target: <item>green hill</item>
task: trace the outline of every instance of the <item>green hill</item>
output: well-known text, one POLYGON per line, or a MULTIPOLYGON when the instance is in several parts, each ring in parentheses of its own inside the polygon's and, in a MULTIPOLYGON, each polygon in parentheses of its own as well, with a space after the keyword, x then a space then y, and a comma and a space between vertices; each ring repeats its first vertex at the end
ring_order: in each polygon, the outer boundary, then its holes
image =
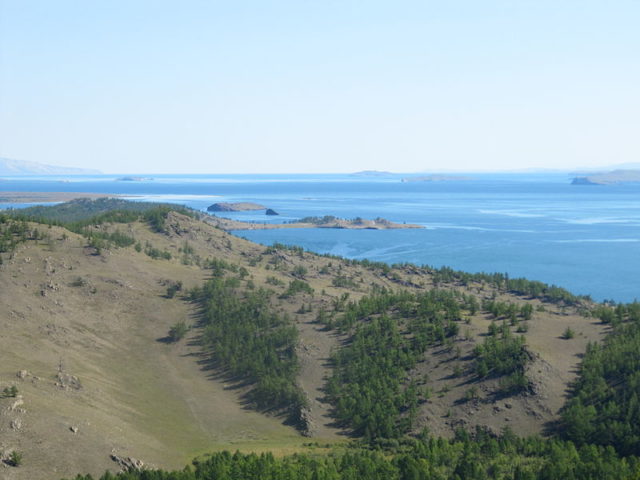
POLYGON ((191 473, 120 477, 125 478, 303 478, 571 478, 621 478, 638 466, 633 456, 621 460, 618 455, 637 454, 635 370, 626 353, 635 349, 637 306, 598 305, 554 286, 499 275, 472 275, 447 269, 347 260, 277 244, 267 248, 233 236, 215 227, 216 220, 173 206, 98 199, 0 214, 0 291, 3 362, 0 367, 1 454, 10 479, 43 479, 120 470, 131 456, 156 469, 179 470, 193 458, 213 451, 271 452, 267 456, 217 455, 201 458, 191 473), (608 371, 602 366, 611 354, 616 359, 608 371), (581 377, 576 376, 586 351, 581 377), (568 389, 574 394, 565 408, 568 389), (537 434, 544 439, 519 439, 537 434))

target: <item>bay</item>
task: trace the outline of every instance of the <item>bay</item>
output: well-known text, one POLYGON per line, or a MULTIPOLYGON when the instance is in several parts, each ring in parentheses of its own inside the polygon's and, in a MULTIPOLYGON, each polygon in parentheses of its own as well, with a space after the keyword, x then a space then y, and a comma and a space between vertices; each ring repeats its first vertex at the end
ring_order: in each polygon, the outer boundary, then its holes
POLYGON ((511 277, 521 276, 562 286, 578 294, 589 294, 596 300, 632 301, 640 296, 640 185, 572 186, 567 174, 546 173, 542 174, 472 174, 470 181, 402 182, 400 175, 369 177, 340 175, 139 175, 154 180, 134 181, 116 181, 117 176, 9 177, 0 184, 0 191, 48 191, 85 192, 120 194, 136 200, 173 202, 203 211, 214 201, 244 201, 260 203, 281 213, 279 217, 266 217, 263 212, 238 212, 223 214, 229 218, 257 222, 285 222, 312 215, 333 215, 345 218, 384 218, 400 223, 417 223, 425 228, 417 230, 384 230, 289 229, 238 231, 238 235, 266 245, 278 242, 297 245, 316 252, 395 263, 409 262, 439 267, 444 265, 471 272, 507 272, 511 277))

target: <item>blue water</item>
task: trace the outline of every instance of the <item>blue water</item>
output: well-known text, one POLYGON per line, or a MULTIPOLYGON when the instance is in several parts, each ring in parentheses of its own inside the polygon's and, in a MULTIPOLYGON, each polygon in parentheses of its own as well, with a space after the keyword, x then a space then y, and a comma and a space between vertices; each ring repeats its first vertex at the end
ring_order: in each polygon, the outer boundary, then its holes
POLYGON ((317 252, 389 262, 408 262, 438 266, 446 265, 466 271, 504 272, 559 285, 579 294, 588 294, 599 300, 631 301, 640 297, 640 185, 598 186, 572 186, 567 174, 474 175, 473 181, 402 183, 399 176, 371 178, 342 175, 209 175, 155 176, 152 181, 132 182, 115 181, 116 176, 14 177, 0 183, 0 189, 7 191, 57 191, 111 193, 131 196, 135 199, 179 203, 200 210, 217 201, 248 201, 261 203, 280 212, 280 217, 266 217, 263 212, 241 212, 224 215, 230 218, 259 222, 283 222, 310 215, 374 218, 380 216, 396 222, 418 223, 426 228, 417 230, 361 231, 322 229, 261 230, 237 232, 241 236, 265 244, 280 242, 299 245, 317 252))

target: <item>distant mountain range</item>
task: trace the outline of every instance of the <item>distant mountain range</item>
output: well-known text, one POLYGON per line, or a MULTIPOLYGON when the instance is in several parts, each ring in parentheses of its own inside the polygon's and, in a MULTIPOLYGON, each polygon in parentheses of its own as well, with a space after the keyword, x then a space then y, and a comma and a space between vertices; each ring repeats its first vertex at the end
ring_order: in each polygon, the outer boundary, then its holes
POLYGON ((12 176, 21 175, 48 175, 101 174, 100 170, 70 167, 56 166, 27 161, 23 161, 0 157, 0 175, 12 176))

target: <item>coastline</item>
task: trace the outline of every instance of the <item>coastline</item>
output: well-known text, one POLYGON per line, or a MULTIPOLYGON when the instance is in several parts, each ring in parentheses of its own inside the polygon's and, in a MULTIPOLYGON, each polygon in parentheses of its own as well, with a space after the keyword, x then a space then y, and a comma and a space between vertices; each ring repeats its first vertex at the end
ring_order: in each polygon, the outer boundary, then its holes
POLYGON ((124 195, 95 193, 73 192, 7 192, 0 191, 0 203, 12 203, 17 204, 46 202, 44 203, 64 202, 69 201, 74 199, 85 198, 93 199, 122 197, 124 195))
POLYGON ((233 220, 210 215, 205 221, 226 231, 259 230, 292 229, 314 228, 360 230, 384 230, 407 229, 423 229, 423 226, 415 224, 401 224, 388 221, 381 222, 373 220, 362 220, 360 224, 349 220, 341 220, 326 224, 320 224, 305 222, 282 223, 278 224, 270 223, 256 223, 233 220))

